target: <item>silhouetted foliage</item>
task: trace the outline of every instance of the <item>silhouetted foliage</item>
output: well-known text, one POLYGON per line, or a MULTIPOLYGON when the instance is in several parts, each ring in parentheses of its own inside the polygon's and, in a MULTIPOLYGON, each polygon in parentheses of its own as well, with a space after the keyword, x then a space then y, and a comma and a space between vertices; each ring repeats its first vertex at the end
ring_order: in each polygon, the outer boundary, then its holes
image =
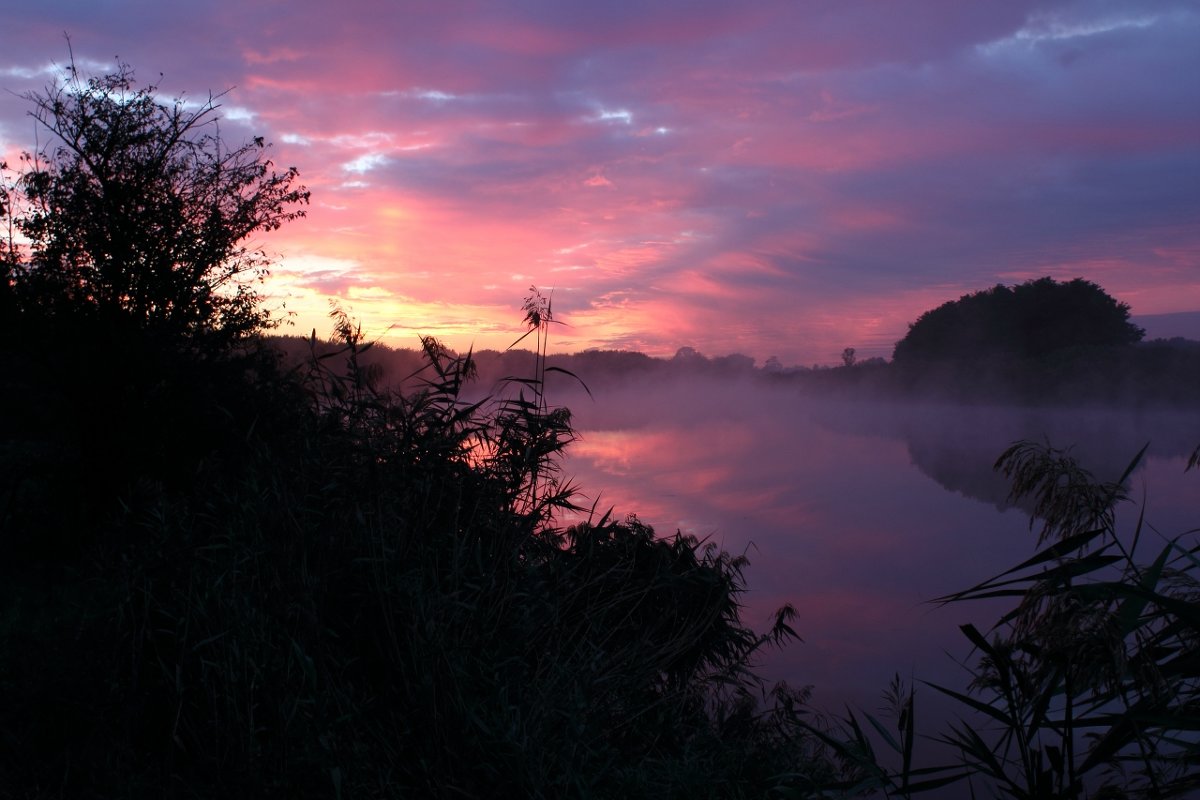
POLYGON ((957 753, 958 763, 916 768, 913 759, 915 697, 912 689, 890 691, 900 712, 899 741, 869 713, 862 716, 902 758, 900 769, 882 765, 856 715, 850 711, 837 733, 812 730, 855 769, 841 787, 882 790, 886 796, 906 797, 953 783, 968 782, 967 794, 985 786, 992 795, 1023 799, 1193 798, 1200 787, 1200 748, 1196 735, 1200 712, 1200 552, 1193 530, 1166 539, 1140 517, 1127 532, 1117 525, 1116 509, 1128 499, 1125 484, 1145 453, 1145 447, 1115 481, 1099 481, 1064 450, 1020 440, 1000 455, 995 468, 1011 481, 1010 501, 1031 501, 1030 529, 1038 528, 1039 551, 1021 563, 970 588, 937 599, 938 604, 1004 598, 1015 603, 988 631, 967 623, 959 627, 974 648, 967 692, 935 684, 925 684, 960 704, 963 715, 936 739, 957 753))
POLYGON ((683 535, 662 541, 634 518, 615 523, 607 514, 563 531, 555 516, 576 506, 557 459, 574 435, 569 411, 547 401, 546 377, 576 378, 547 357, 550 302, 534 290, 523 307, 535 353, 502 357, 496 394, 467 395, 476 360, 423 338, 421 362, 391 387, 360 328, 335 308, 332 343, 315 339, 287 371, 260 336, 269 321, 250 282, 266 265, 246 238, 295 218, 307 196, 292 171, 273 173, 262 140, 228 151, 216 134, 213 97, 197 111, 160 103, 123 66, 116 75, 83 81, 75 74, 32 100, 35 116, 57 139, 0 184, 3 220, 19 235, 4 238, 0 370, 11 377, 0 399, 0 701, 0 794, 24 797, 629 797, 755 797, 826 771, 810 740, 796 735, 794 707, 805 694, 779 687, 764 708, 765 689, 749 668, 758 651, 793 637, 786 606, 766 635, 752 632, 739 619, 743 561, 683 535))
POLYGON ((1060 283, 1046 277, 1010 287, 1002 285, 964 296, 923 314, 911 325, 905 337, 896 344, 893 358, 896 363, 941 360, 961 360, 995 356, 1034 358, 1067 348, 1128 345, 1140 341, 1144 332, 1129 321, 1129 306, 1115 300, 1094 283, 1081 279, 1060 283))
POLYGON ((105 318, 119 317, 132 327, 177 340, 219 333, 231 340, 262 329, 268 319, 251 284, 266 273, 266 254, 246 243, 250 237, 303 215, 309 192, 296 184, 296 169, 275 172, 261 137, 231 149, 221 138, 218 126, 219 94, 198 104, 160 101, 156 85, 137 87, 131 67, 121 63, 115 73, 83 79, 71 63, 64 78, 40 93, 28 93, 32 117, 51 140, 38 152, 23 156, 22 170, 0 201, 0 220, 11 223, 29 242, 8 258, 8 276, 21 307, 48 315, 91 313, 105 318))
POLYGON ((98 527, 81 521, 111 513, 136 492, 180 489, 194 480, 200 463, 218 458, 238 461, 247 431, 264 424, 272 392, 295 393, 276 372, 275 357, 254 337, 270 324, 252 282, 265 274, 267 257, 248 243, 251 237, 299 217, 309 194, 296 184, 296 170, 274 171, 261 138, 233 148, 220 139, 217 121, 219 95, 198 104, 160 100, 155 85, 136 87, 132 69, 121 63, 112 74, 85 79, 71 63, 60 80, 24 98, 46 144, 37 152, 24 154, 18 171, 3 167, 0 182, 0 265, 0 367, 8 377, 0 432, 17 443, 12 478, 22 488, 41 479, 75 488, 69 503, 17 502, 8 512, 38 516, 47 528, 25 542, 43 554, 76 555, 98 527))

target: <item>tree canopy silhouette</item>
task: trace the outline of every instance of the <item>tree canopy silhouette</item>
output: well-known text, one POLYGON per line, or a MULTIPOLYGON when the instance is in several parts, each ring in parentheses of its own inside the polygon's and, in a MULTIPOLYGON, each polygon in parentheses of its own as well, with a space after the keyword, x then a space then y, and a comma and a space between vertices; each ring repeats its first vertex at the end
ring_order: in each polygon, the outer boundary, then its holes
POLYGON ((231 148, 219 136, 219 94, 197 104, 180 98, 164 103, 155 85, 136 87, 133 70, 122 62, 112 74, 84 79, 72 63, 61 78, 39 93, 27 93, 31 115, 51 140, 36 152, 24 154, 19 174, 5 169, 0 205, 0 225, 10 232, 0 258, 4 266, 3 291, 18 309, 47 315, 82 314, 122 320, 137 329, 175 339, 220 332, 235 339, 263 328, 268 319, 251 284, 265 275, 268 258, 247 242, 251 236, 303 215, 309 192, 296 183, 296 169, 275 170, 261 136, 231 148))
MULTIPOLYGON (((257 136, 238 146, 225 143, 219 124, 220 94, 199 101, 162 99, 156 84, 136 84, 133 69, 120 62, 111 74, 86 77, 71 63, 44 90, 23 95, 38 129, 39 146, 0 170, 0 367, 11 382, 0 401, 0 437, 27 439, 30 462, 12 469, 17 476, 44 470, 47 482, 84 486, 72 505, 81 514, 112 507, 112 498, 146 482, 176 487, 193 481, 197 465, 225 446, 230 460, 268 407, 265 379, 271 357, 256 337, 272 323, 254 284, 265 276, 269 259, 253 240, 302 214, 309 196, 293 168, 278 171, 267 157, 268 145, 257 136), (53 458, 35 455, 52 446, 61 448, 53 458), (81 388, 89 393, 87 403, 78 402, 81 388)), ((72 520, 54 524, 69 533, 72 520)), ((9 465, 0 460, 0 483, 9 465)))
POLYGON ((1036 358, 1060 349, 1084 346, 1115 346, 1137 343, 1145 332, 1129 321, 1129 306, 1114 299, 1095 283, 1080 278, 1059 283, 1048 276, 1013 286, 998 285, 990 289, 969 294, 924 313, 910 327, 905 337, 896 344, 893 357, 896 362, 931 360, 958 360, 999 355, 1021 358, 1036 358))

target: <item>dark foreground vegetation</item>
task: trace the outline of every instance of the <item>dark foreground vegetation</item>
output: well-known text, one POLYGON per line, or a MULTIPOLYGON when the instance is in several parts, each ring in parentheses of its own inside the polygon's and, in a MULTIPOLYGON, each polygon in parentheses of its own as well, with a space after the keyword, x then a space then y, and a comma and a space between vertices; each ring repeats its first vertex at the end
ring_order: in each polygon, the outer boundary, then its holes
POLYGON ((365 359, 370 346, 347 316, 335 311, 331 344, 316 342, 289 367, 264 336, 270 326, 251 283, 266 265, 246 239, 299 216, 308 197, 293 170, 275 171, 260 140, 230 150, 214 137, 215 100, 197 110, 159 102, 125 70, 89 81, 74 74, 30 102, 54 143, 3 178, 0 220, 17 232, 0 245, 0 364, 5 380, 0 419, 0 797, 831 797, 877 790, 898 797, 957 781, 998 787, 1012 797, 1078 797, 1106 782, 1109 797, 1179 795, 1195 787, 1198 647, 1196 552, 1178 541, 1158 542, 1148 561, 1113 526, 1121 483, 1097 484, 1051 452, 1019 447, 1001 460, 1018 490, 1038 496, 1050 545, 1010 582, 989 583, 949 600, 1010 591, 1019 605, 992 633, 965 630, 979 649, 977 694, 951 692, 989 727, 963 725, 946 734, 963 755, 956 767, 915 768, 913 695, 896 685, 899 724, 869 722, 898 757, 880 762, 858 717, 821 724, 798 689, 763 686, 751 670, 756 653, 793 637, 786 606, 769 632, 755 633, 739 617, 743 561, 685 536, 658 537, 636 519, 593 513, 589 523, 562 530, 556 516, 577 497, 557 470, 557 457, 573 438, 569 412, 547 402, 546 375, 565 377, 545 356, 552 310, 535 292, 524 306, 533 360, 488 396, 467 393, 475 362, 426 338, 416 385, 397 393, 365 359))
MULTIPOLYGON (((784 608, 773 631, 757 635, 739 620, 742 561, 687 537, 658 538, 635 518, 617 522, 602 514, 566 531, 553 522, 574 496, 555 471, 555 458, 572 437, 568 411, 549 406, 543 393, 549 305, 531 296, 525 318, 543 357, 501 397, 468 403, 461 394, 475 367, 427 339, 420 389, 401 396, 383 389, 359 357, 368 347, 346 317, 334 314, 336 348, 286 370, 261 336, 268 324, 249 283, 263 264, 242 242, 299 215, 307 196, 293 171, 274 172, 260 140, 231 151, 212 137, 215 103, 194 111, 160 104, 125 71, 107 78, 69 81, 34 100, 34 114, 55 136, 54 148, 30 158, 5 189, 4 215, 28 241, 5 245, 0 363, 6 377, 0 469, 5 558, 0 563, 0 708, 0 793, 23 797, 738 796, 820 779, 824 768, 782 708, 763 710, 749 663, 758 649, 791 637, 784 608)), ((780 686, 775 695, 796 702, 800 695, 780 686)))

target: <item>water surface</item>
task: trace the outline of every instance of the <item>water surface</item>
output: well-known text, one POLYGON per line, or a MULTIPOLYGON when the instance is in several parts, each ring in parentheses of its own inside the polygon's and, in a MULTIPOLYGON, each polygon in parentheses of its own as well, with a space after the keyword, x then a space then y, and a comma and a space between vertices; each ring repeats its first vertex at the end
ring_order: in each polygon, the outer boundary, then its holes
MULTIPOLYGON (((957 626, 970 620, 985 628, 1006 607, 1002 604, 935 606, 930 600, 969 586, 1029 557, 1037 542, 1024 509, 1007 504, 1007 482, 991 468, 997 457, 1014 439, 1035 439, 1066 447, 1101 478, 1115 479, 1147 441, 1151 447, 1131 486, 1135 496, 1146 499, 1146 519, 1162 534, 1178 534, 1200 522, 1195 501, 1200 491, 1200 472, 1184 473, 1187 457, 1200 440, 1200 415, 1167 411, 1048 409, 866 403, 809 399, 793 388, 709 381, 592 389, 596 399, 570 398, 581 440, 571 446, 565 467, 599 509, 636 514, 663 535, 679 529, 749 557, 745 620, 765 630, 776 607, 791 602, 799 613, 794 627, 805 641, 766 658, 761 670, 768 679, 815 687, 815 704, 837 711, 845 701, 873 711, 893 674, 964 687, 966 678, 954 662, 970 653, 957 626)), ((925 691, 926 723, 947 713, 947 705, 925 691)), ((1126 525, 1134 525, 1139 508, 1131 503, 1117 517, 1126 525)))

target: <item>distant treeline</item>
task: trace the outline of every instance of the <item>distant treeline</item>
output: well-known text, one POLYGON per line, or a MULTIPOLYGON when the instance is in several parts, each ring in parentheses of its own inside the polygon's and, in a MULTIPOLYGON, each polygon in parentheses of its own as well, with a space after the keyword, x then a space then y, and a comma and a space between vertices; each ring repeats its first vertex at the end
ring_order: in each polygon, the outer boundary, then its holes
MULTIPOLYGON (((921 314, 896 345, 892 362, 878 357, 859 361, 854 347, 845 348, 839 367, 785 367, 774 355, 759 367, 752 357, 738 353, 710 358, 691 347, 682 347, 670 358, 655 358, 637 351, 600 350, 547 355, 547 364, 559 370, 548 375, 569 390, 573 384, 602 387, 625 382, 703 377, 730 380, 758 379, 820 392, 854 392, 873 399, 928 399, 964 402, 997 402, 1039 405, 1191 404, 1200 389, 1200 342, 1178 338, 1143 342, 1144 331, 1130 321, 1130 308, 1107 294, 1099 285, 1082 279, 1060 282, 1047 277, 1012 286, 1001 285, 962 296, 921 314)), ((393 349, 377 343, 363 359, 396 389, 419 385, 424 355, 419 349, 393 349)), ((538 354, 525 350, 483 351, 470 354, 484 392, 508 379, 530 373, 538 354)), ((336 345, 318 340, 315 331, 310 338, 278 337, 274 342, 291 364, 331 350, 336 345)))
MULTIPOLYGON (((1200 341, 1175 338, 1119 345, 1073 346, 1034 356, 983 354, 969 358, 925 358, 898 362, 875 358, 832 367, 760 365, 744 354, 709 357, 685 347, 671 358, 660 358, 633 351, 591 350, 570 354, 549 354, 547 363, 577 376, 578 381, 560 373, 549 377, 551 391, 569 394, 581 383, 594 390, 636 382, 705 378, 730 381, 745 380, 821 393, 853 393, 864 398, 969 402, 1005 402, 1032 405, 1113 405, 1140 404, 1190 406, 1200 393, 1200 341)), ((398 388, 413 386, 422 379, 423 354, 419 349, 395 348, 377 342, 362 358, 379 370, 384 381, 398 388)), ((498 351, 484 350, 472 353, 479 374, 474 387, 484 392, 502 383, 505 378, 529 374, 536 356, 529 350, 498 351)), ((271 340, 291 364, 301 363, 313 353, 332 352, 334 343, 281 335, 271 340)))

